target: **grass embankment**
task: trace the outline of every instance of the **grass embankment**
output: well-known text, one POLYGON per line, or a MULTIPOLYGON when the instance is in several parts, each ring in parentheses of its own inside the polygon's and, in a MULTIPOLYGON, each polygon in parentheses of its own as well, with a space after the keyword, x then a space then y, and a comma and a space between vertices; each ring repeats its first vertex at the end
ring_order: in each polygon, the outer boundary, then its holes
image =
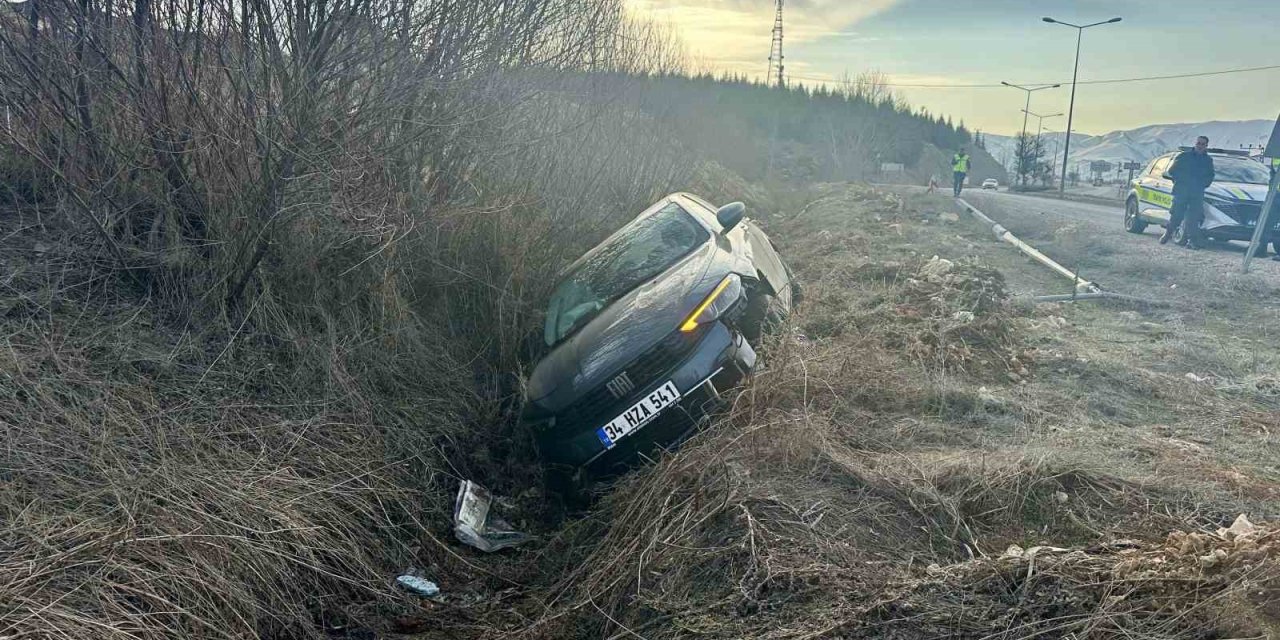
MULTIPOLYGON (((248 330, 225 332, 172 325, 155 315, 155 304, 133 300, 127 280, 86 267, 73 242, 51 242, 56 217, 5 220, 0 255, 6 293, 0 305, 0 512, 0 637, 26 638, 310 637, 341 623, 345 607, 373 602, 387 591, 390 568, 425 555, 415 547, 431 541, 416 523, 443 518, 449 508, 436 499, 447 494, 436 451, 442 438, 456 436, 467 411, 467 388, 451 375, 443 352, 421 362, 418 379, 395 381, 351 369, 349 377, 329 377, 296 361, 308 347, 282 344, 270 334, 248 330), (374 400, 401 397, 395 405, 374 400)), ((373 362, 357 340, 326 341, 320 333, 314 352, 330 351, 339 365, 373 362)))
MULTIPOLYGON (((0 422, 5 430, 0 635, 83 637, 366 637, 404 631, 427 637, 1081 637, 1154 638, 1263 637, 1273 632, 1275 568, 1271 527, 1240 538, 1213 533, 1241 512, 1265 515, 1279 485, 1270 470, 1276 401, 1266 385, 1207 384, 1150 366, 1171 343, 1150 333, 1162 310, 1026 305, 1010 297, 1007 280, 1037 280, 1031 267, 976 228, 946 215, 946 199, 901 198, 855 187, 831 186, 759 204, 760 217, 806 284, 806 302, 789 329, 764 351, 766 368, 741 390, 730 413, 675 454, 619 481, 588 515, 558 522, 498 394, 477 394, 477 370, 424 340, 417 376, 378 376, 380 345, 348 340, 324 346, 367 368, 341 377, 279 357, 291 353, 261 333, 179 331, 112 293, 119 280, 74 278, 76 257, 19 231, 0 250, 14 297, 1 311, 0 422), (510 515, 540 539, 516 551, 486 557, 450 541, 452 481, 475 477, 510 496, 510 515), (421 567, 444 588, 444 598, 424 601, 392 593, 390 580, 407 565, 421 567)), ((1179 353, 1204 355, 1213 343, 1189 341, 1179 353)))
MULTIPOLYGON (((945 199, 894 196, 834 185, 813 192, 767 217, 765 223, 806 283, 807 301, 796 317, 797 332, 784 335, 765 352, 766 368, 741 394, 730 416, 678 453, 620 484, 591 516, 550 546, 556 558, 564 548, 578 552, 571 571, 557 571, 550 625, 565 624, 546 637, 754 637, 981 638, 1090 637, 1160 638, 1263 637, 1274 633, 1276 530, 1265 528, 1242 538, 1215 533, 1245 510, 1256 518, 1269 512, 1277 482, 1263 460, 1275 453, 1263 421, 1275 420, 1275 396, 1220 390, 1144 366, 1151 360, 1097 347, 1115 335, 1094 330, 1109 316, 1142 317, 1126 307, 1032 306, 1010 299, 1002 272, 1037 281, 1029 262, 990 239, 985 229, 951 217, 945 199), (1225 456, 1248 445, 1256 449, 1246 470, 1225 456), (1203 446, 1183 439, 1188 432, 1213 439, 1203 446)), ((1185 350, 1212 350, 1213 342, 1191 342, 1185 350)), ((1153 354, 1169 345, 1142 337, 1153 354)))

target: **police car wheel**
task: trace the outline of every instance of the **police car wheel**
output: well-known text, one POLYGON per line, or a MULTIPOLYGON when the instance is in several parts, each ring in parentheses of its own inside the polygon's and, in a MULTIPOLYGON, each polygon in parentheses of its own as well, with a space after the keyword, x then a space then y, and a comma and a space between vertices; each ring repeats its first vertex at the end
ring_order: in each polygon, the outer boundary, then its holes
POLYGON ((1174 230, 1172 236, 1172 240, 1173 244, 1178 245, 1184 245, 1186 241, 1182 225, 1178 225, 1174 230))
POLYGON ((1124 220, 1125 230, 1131 233, 1140 234, 1144 232, 1147 225, 1146 221, 1142 220, 1138 213, 1137 200, 1131 199, 1126 204, 1124 220))

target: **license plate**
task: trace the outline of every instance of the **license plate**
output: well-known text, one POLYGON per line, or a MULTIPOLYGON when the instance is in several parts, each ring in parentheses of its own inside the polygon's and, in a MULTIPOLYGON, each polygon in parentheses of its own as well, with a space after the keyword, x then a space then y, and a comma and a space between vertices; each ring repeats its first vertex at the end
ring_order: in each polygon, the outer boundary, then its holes
POLYGON ((677 402, 681 396, 673 382, 668 381, 650 393, 605 425, 597 429, 598 438, 605 445, 606 449, 612 448, 619 440, 640 429, 658 415, 661 411, 677 402))

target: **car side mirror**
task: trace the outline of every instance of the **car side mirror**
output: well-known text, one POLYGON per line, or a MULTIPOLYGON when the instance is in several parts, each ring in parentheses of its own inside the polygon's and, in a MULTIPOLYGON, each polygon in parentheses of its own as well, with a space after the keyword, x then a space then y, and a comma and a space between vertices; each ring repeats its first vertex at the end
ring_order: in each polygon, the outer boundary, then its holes
POLYGON ((745 205, 741 202, 732 202, 721 207, 717 210, 716 215, 717 220, 724 230, 728 231, 740 223, 744 216, 745 210, 745 205))

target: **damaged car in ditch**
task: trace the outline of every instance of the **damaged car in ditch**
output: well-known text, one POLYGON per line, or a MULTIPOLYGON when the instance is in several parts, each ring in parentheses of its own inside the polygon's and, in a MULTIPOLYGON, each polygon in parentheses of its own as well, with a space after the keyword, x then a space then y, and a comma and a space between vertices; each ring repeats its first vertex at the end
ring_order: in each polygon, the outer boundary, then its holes
POLYGON ((532 432, 547 470, 550 488, 566 498, 580 499, 593 478, 611 476, 685 440, 723 401, 722 394, 742 381, 756 367, 761 336, 791 311, 797 286, 771 241, 755 223, 744 217, 745 207, 739 201, 717 208, 696 196, 677 192, 657 202, 562 271, 548 306, 542 338, 545 351, 528 380, 521 423, 532 432))

